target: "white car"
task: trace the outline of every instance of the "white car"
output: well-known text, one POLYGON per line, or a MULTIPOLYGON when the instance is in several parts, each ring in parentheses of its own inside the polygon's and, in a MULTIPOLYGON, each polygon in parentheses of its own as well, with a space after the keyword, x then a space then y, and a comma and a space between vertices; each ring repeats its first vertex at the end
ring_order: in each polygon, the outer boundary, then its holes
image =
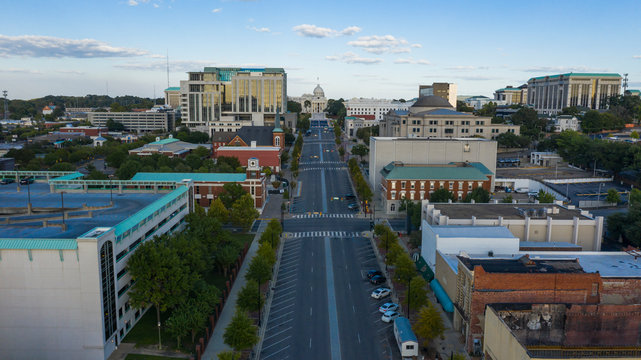
POLYGON ((390 295, 391 291, 389 288, 378 288, 371 293, 371 297, 376 299, 380 299, 390 295))
POLYGON ((389 302, 384 304, 379 307, 379 312, 383 313, 383 314, 389 311, 396 311, 399 307, 399 305, 391 302, 389 302))
POLYGON ((529 192, 529 189, 528 188, 520 187, 522 188, 517 188, 515 189, 515 193, 522 193, 524 194, 529 192))
POLYGON ((388 311, 384 313, 381 318, 382 321, 388 323, 389 323, 401 315, 396 311, 388 311))

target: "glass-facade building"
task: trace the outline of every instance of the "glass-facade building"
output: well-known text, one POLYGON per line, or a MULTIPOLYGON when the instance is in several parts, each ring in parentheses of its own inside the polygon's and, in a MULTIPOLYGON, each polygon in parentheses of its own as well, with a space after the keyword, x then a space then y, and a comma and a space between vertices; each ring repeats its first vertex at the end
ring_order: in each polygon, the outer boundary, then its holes
POLYGON ((246 125, 264 125, 273 123, 277 110, 282 113, 287 111, 287 77, 283 68, 231 68, 205 67, 203 72, 188 72, 189 79, 181 82, 180 90, 183 113, 183 124, 196 130, 208 132, 210 135, 219 131, 235 131, 246 125))

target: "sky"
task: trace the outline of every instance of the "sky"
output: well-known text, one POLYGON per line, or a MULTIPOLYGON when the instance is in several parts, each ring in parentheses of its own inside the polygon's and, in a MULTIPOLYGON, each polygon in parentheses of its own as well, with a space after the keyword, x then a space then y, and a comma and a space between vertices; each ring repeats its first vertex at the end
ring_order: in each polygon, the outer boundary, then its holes
POLYGON ((457 83, 459 95, 483 95, 492 97, 494 90, 510 85, 519 86, 532 77, 570 72, 602 72, 629 73, 630 88, 641 88, 641 1, 548 0, 528 1, 396 1, 222 0, 31 0, 17 1, 3 0, 0 4, 0 90, 7 90, 11 99, 28 99, 49 95, 83 96, 87 94, 131 95, 162 98, 164 89, 187 79, 187 71, 201 71, 206 66, 280 67, 287 71, 289 97, 311 92, 319 82, 328 98, 412 98, 418 96, 418 85, 439 82, 457 83), (167 54, 170 72, 167 77, 167 54))

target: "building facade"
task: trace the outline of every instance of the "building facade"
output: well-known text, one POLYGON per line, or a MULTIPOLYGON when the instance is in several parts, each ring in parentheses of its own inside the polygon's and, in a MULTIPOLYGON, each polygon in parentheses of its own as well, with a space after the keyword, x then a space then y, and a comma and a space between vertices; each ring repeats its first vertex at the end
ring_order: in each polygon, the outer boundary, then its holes
POLYGON ((381 170, 391 162, 398 161, 405 164, 438 165, 453 163, 481 163, 492 173, 496 173, 496 163, 497 145, 496 141, 479 138, 452 139, 446 138, 406 138, 384 137, 370 137, 369 168, 369 181, 375 189, 380 189, 382 178, 381 170))
POLYGON ((414 100, 402 102, 397 100, 379 99, 351 98, 353 99, 346 100, 344 104, 346 109, 346 116, 362 117, 366 115, 368 116, 372 116, 377 122, 383 119, 384 115, 391 110, 406 111, 414 104, 414 100))
POLYGON ((111 119, 115 122, 120 123, 124 126, 126 130, 139 133, 158 131, 159 130, 165 132, 173 131, 175 127, 175 113, 168 111, 166 112, 92 112, 88 113, 88 120, 93 126, 100 127, 106 127, 107 121, 111 119))
POLYGON ((392 162, 381 170, 382 176, 381 188, 374 191, 380 191, 387 214, 398 213, 402 198, 414 201, 419 200, 429 200, 433 192, 439 189, 446 189, 454 195, 455 199, 462 200, 476 188, 482 188, 489 192, 491 191, 493 174, 482 163, 453 163, 445 165, 406 165, 401 162, 392 162))
POLYGON ((299 97, 290 97, 290 100, 297 102, 301 105, 302 111, 304 113, 320 113, 324 112, 327 107, 327 99, 323 90, 318 83, 314 89, 312 94, 304 94, 299 97))
POLYGON ((205 132, 211 135, 215 132, 226 131, 235 131, 244 126, 273 124, 277 112, 287 112, 287 75, 283 68, 231 68, 205 67, 202 72, 188 72, 189 79, 180 81, 182 124, 190 128, 205 132))
POLYGON ((344 132, 350 137, 355 137, 357 130, 365 127, 369 127, 377 125, 377 121, 373 119, 367 119, 363 117, 350 116, 346 116, 344 122, 344 132))
POLYGON ((528 102, 537 112, 545 114, 559 114, 563 108, 572 106, 583 107, 596 110, 607 109, 609 97, 619 96, 621 92, 621 85, 622 79, 621 75, 614 73, 565 73, 567 74, 551 75, 532 78, 528 80, 528 102))
POLYGON ((467 113, 458 112, 445 100, 436 96, 426 96, 421 98, 406 111, 389 111, 379 125, 380 136, 391 137, 450 137, 454 138, 471 137, 482 137, 492 139, 503 133, 509 132, 520 135, 520 126, 503 124, 492 124, 490 117, 480 117, 467 113))
POLYGON ((457 85, 453 83, 434 83, 431 85, 419 85, 419 98, 423 96, 438 96, 448 101, 452 107, 456 108, 457 103, 457 85))
POLYGON ((191 153, 191 152, 199 147, 203 147, 207 149, 211 152, 212 144, 196 144, 180 141, 179 139, 175 139, 171 134, 169 137, 165 139, 156 138, 156 141, 146 144, 141 147, 129 150, 129 155, 146 156, 150 156, 154 154, 160 154, 170 158, 177 157, 184 158, 191 153))
POLYGON ((164 94, 165 92, 165 105, 167 105, 174 109, 176 109, 180 107, 181 99, 180 87, 170 87, 166 89, 165 88, 164 94))
POLYGON ((494 100, 505 102, 505 105, 527 105, 527 94, 528 90, 527 88, 527 84, 525 84, 515 88, 511 86, 505 87, 507 88, 497 89, 494 94, 494 100))
POLYGON ((107 134, 109 130, 107 127, 90 127, 84 126, 76 127, 64 126, 66 127, 61 127, 58 131, 62 133, 81 133, 85 136, 92 137, 96 137, 102 134, 107 134))

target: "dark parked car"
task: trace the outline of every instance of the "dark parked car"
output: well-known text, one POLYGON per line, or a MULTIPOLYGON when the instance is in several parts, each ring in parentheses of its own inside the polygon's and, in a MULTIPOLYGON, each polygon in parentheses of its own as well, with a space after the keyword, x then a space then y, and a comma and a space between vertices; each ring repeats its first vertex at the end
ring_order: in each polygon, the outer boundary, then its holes
POLYGON ((386 282, 386 277, 385 277, 381 275, 376 275, 371 278, 370 281, 371 284, 376 285, 382 284, 386 282))
POLYGON ((352 203, 348 205, 348 209, 350 210, 357 211, 359 210, 359 205, 355 203, 352 203))
POLYGON ((23 185, 32 184, 34 182, 34 178, 32 177, 25 177, 27 178, 23 178, 20 180, 20 184, 23 185))
POLYGON ((350 193, 351 194, 346 194, 345 197, 346 200, 356 200, 356 196, 355 195, 350 193))
POLYGON ((370 279, 375 276, 379 275, 383 275, 381 271, 371 269, 373 270, 368 270, 367 275, 368 279, 370 279))
POLYGON ((16 182, 15 181, 15 179, 11 178, 2 178, 2 180, 0 180, 0 184, 4 185, 8 184, 16 182))

